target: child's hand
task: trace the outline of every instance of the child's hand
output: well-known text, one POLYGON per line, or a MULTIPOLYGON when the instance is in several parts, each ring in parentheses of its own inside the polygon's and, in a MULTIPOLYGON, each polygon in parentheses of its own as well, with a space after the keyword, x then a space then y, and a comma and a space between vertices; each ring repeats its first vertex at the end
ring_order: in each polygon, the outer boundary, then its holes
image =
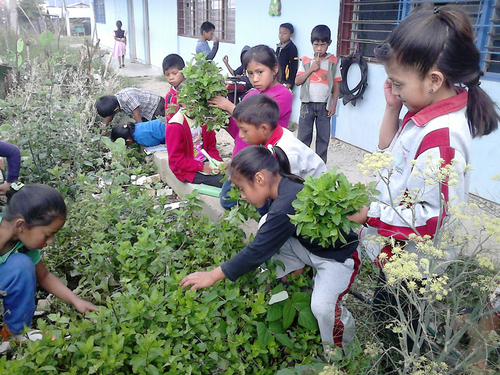
POLYGON ((316 71, 320 68, 321 62, 318 60, 313 60, 311 63, 311 65, 309 69, 312 72, 316 71))
POLYGON ((213 42, 216 43, 220 42, 219 41, 219 38, 218 40, 217 36, 214 36, 213 38, 213 42))
POLYGON ((327 117, 330 117, 335 114, 336 110, 336 103, 335 103, 328 109, 328 113, 327 117))
POLYGON ((223 60, 223 62, 227 64, 228 62, 228 57, 229 56, 225 55, 222 60, 223 60))
POLYGON ((208 272, 196 272, 191 274, 187 276, 181 280, 180 285, 183 289, 192 284, 191 290, 203 288, 211 286, 216 282, 225 278, 225 276, 221 269, 220 266, 208 272))
POLYGON ((203 167, 202 172, 208 174, 212 174, 212 169, 209 163, 204 163, 203 167))
POLYGON ((203 288, 212 286, 216 281, 212 277, 210 272, 196 272, 186 276, 182 281, 181 279, 180 285, 183 289, 192 284, 191 290, 203 288))
POLYGON ((392 85, 393 85, 392 81, 387 78, 385 82, 383 87, 384 89, 384 93, 387 105, 387 106, 399 111, 402 107, 402 101, 396 96, 392 93, 392 85))
POLYGON ((222 95, 218 95, 208 100, 208 103, 210 107, 220 108, 221 109, 225 110, 231 114, 233 112, 235 105, 226 98, 221 96, 222 95))
POLYGON ((85 314, 89 312, 95 311, 99 312, 99 311, 98 307, 87 301, 86 301, 79 298, 74 303, 74 305, 78 312, 85 314))
POLYGON ((369 208, 369 206, 363 206, 358 212, 352 215, 348 215, 347 218, 348 220, 362 224, 366 223, 368 219, 367 215, 369 208))

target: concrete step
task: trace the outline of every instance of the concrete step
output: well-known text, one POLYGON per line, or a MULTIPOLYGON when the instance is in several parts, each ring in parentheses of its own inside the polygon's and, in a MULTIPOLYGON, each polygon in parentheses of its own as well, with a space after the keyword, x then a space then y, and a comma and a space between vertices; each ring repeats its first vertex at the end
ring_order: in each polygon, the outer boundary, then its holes
MULTIPOLYGON (((158 151, 153 154, 153 160, 157 168, 157 170, 160 175, 161 180, 174 190, 174 192, 182 199, 186 194, 191 194, 197 185, 195 184, 180 182, 170 169, 168 163, 168 151, 158 151)), ((224 209, 220 206, 219 198, 202 194, 199 194, 199 197, 202 202, 202 214, 207 215, 213 220, 218 222, 224 213, 224 209)))

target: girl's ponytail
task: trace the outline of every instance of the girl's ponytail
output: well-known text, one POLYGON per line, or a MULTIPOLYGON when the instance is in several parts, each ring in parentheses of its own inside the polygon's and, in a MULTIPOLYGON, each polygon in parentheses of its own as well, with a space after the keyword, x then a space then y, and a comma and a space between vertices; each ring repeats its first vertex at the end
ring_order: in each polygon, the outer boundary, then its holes
POLYGON ((277 146, 271 146, 267 149, 261 146, 254 145, 245 148, 238 153, 232 160, 230 168, 230 175, 236 174, 249 181, 253 182, 256 173, 262 170, 266 170, 275 176, 280 175, 293 181, 299 183, 304 183, 302 178, 291 173, 289 161, 284 151, 277 146))
POLYGON ((467 116, 470 132, 473 137, 489 134, 498 128, 499 115, 495 104, 487 94, 479 86, 482 73, 480 69, 480 54, 474 42, 474 32, 468 16, 463 10, 455 6, 448 6, 432 9, 421 8, 413 11, 397 26, 384 43, 375 50, 376 57, 385 64, 395 61, 403 66, 416 68, 422 78, 435 66, 443 74, 449 87, 458 86, 466 86, 468 90, 467 116))
POLYGON ((446 24, 448 37, 442 53, 438 61, 438 68, 444 73, 450 84, 460 84, 466 86, 468 90, 467 119, 472 137, 487 135, 497 129, 500 116, 497 111, 497 107, 486 92, 480 88, 480 78, 485 74, 479 68, 480 54, 474 42, 474 33, 473 28, 467 15, 460 8, 452 6, 445 6, 434 10, 437 18, 446 24))
POLYGON ((269 151, 271 152, 278 162, 279 168, 279 174, 283 177, 290 179, 292 181, 299 183, 304 183, 304 179, 299 176, 295 175, 291 173, 291 168, 289 160, 287 156, 283 150, 278 146, 268 146, 269 151))
MULTIPOLYGON (((476 81, 465 85, 468 87, 468 94, 467 115, 470 131, 473 137, 487 135, 489 134, 498 128, 498 123, 500 120, 500 115, 498 114, 496 105, 485 91, 481 89, 479 79, 476 81)), ((482 72, 478 76, 482 76, 482 72)))

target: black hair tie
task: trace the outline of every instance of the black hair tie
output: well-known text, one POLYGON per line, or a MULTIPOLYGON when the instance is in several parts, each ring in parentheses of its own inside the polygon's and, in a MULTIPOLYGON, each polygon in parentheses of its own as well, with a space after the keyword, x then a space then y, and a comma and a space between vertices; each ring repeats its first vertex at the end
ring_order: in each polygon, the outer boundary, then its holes
POLYGON ((481 85, 481 81, 480 80, 484 73, 483 71, 479 71, 477 76, 475 80, 471 81, 471 82, 466 84, 470 89, 470 87, 479 86, 481 85))
POLYGON ((434 13, 437 17, 439 20, 443 20, 443 17, 441 13, 441 8, 439 7, 434 7, 434 10, 433 8, 434 13))

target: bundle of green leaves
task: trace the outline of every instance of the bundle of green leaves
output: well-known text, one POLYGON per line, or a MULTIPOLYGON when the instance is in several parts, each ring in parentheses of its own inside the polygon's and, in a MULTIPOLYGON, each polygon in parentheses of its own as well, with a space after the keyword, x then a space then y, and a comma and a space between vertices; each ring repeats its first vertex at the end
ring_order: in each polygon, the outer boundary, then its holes
POLYGON ((296 215, 290 215, 291 221, 297 228, 297 233, 312 240, 318 240, 320 245, 326 247, 332 245, 339 239, 345 243, 346 241, 341 232, 342 229, 345 233, 360 225, 347 219, 347 215, 352 215, 362 207, 370 203, 370 195, 375 195, 375 181, 368 186, 358 183, 353 185, 347 179, 343 173, 337 173, 337 166, 331 171, 317 178, 307 177, 302 191, 297 194, 297 198, 292 204, 296 211, 296 215))
POLYGON ((227 90, 224 78, 220 72, 221 68, 216 65, 213 61, 205 59, 205 54, 199 52, 186 66, 182 71, 185 78, 185 81, 178 94, 179 102, 184 104, 187 112, 187 115, 195 119, 195 123, 207 125, 208 130, 218 130, 226 127, 230 116, 228 112, 217 108, 210 107, 208 104, 209 99, 218 95, 227 96, 227 90))

